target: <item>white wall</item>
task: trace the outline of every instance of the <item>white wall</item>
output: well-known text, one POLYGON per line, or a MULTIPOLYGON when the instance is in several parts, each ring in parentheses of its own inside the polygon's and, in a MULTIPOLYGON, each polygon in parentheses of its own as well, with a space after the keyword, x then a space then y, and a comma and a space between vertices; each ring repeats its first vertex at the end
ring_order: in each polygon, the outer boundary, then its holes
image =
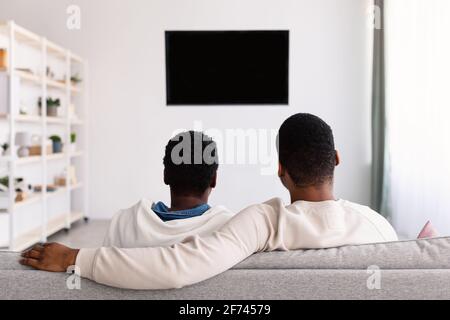
MULTIPOLYGON (((370 30, 367 26, 367 10, 370 0, 126 0, 0 0, 0 20, 13 19, 18 23, 54 41, 72 49, 90 61, 90 205, 92 218, 109 217, 119 208, 130 205, 141 197, 168 200, 168 190, 162 183, 162 165, 163 147, 173 131, 178 128, 190 128, 196 120, 202 120, 205 128, 256 128, 277 129, 285 117, 298 112, 310 112, 321 116, 333 126, 343 162, 337 171, 337 193, 339 197, 364 203, 369 202, 370 154, 370 30), (191 107, 169 108, 165 106, 164 31, 170 29, 273 29, 291 30, 291 68, 290 107, 191 107), (66 9, 69 4, 79 4, 82 10, 82 28, 79 32, 66 30, 66 9)), ((261 176, 259 167, 254 165, 236 166, 221 166, 218 186, 211 199, 211 203, 223 203, 235 209, 276 196, 288 197, 275 176, 261 176)))

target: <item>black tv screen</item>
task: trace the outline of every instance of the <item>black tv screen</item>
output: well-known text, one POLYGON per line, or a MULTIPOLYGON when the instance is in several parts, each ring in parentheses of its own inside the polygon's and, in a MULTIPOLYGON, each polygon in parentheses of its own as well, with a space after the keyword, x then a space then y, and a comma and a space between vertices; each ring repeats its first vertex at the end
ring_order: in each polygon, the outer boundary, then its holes
POLYGON ((247 105, 270 104, 279 105, 288 104, 289 99, 289 31, 166 31, 165 37, 166 45, 166 70, 167 92, 167 105, 233 105, 238 104, 247 105))

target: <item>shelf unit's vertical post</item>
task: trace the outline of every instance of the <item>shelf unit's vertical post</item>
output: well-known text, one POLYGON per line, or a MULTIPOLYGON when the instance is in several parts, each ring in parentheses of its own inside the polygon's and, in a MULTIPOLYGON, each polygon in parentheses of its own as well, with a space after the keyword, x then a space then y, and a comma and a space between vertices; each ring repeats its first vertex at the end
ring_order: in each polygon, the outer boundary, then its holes
POLYGON ((47 229, 48 223, 47 200, 47 150, 46 146, 47 142, 47 97, 48 93, 47 72, 48 63, 47 54, 47 39, 43 37, 42 42, 42 68, 41 72, 42 82, 42 97, 41 118, 42 140, 41 138, 42 172, 42 188, 41 192, 42 196, 42 232, 41 241, 46 243, 47 239, 47 229))
POLYGON ((66 81, 65 85, 66 91, 66 115, 65 113, 66 121, 66 153, 65 151, 66 157, 66 194, 68 205, 65 224, 67 229, 69 229, 71 225, 71 204, 72 200, 71 189, 71 181, 69 181, 69 170, 71 163, 70 145, 71 141, 71 122, 69 111, 72 97, 71 96, 71 52, 67 50, 66 55, 66 81))
POLYGON ((9 237, 9 245, 11 252, 15 247, 15 189, 14 185, 15 167, 15 156, 13 151, 15 142, 15 117, 14 119, 16 102, 15 92, 18 88, 15 88, 16 84, 14 80, 15 60, 15 24, 13 21, 9 21, 8 25, 9 37, 9 51, 10 49, 9 58, 9 85, 8 90, 9 98, 8 96, 10 118, 9 116, 10 135, 9 138, 10 152, 9 163, 8 161, 9 169, 9 230, 10 228, 9 237))
POLYGON ((89 128, 89 120, 88 116, 89 96, 88 91, 89 85, 89 66, 87 62, 83 60, 82 63, 83 72, 85 81, 84 80, 82 89, 83 99, 83 113, 84 125, 82 129, 83 131, 83 140, 82 147, 84 150, 84 155, 82 161, 83 170, 82 177, 84 185, 82 190, 83 194, 82 198, 83 200, 83 206, 82 206, 85 218, 89 218, 89 183, 88 179, 89 175, 89 150, 88 146, 89 128))

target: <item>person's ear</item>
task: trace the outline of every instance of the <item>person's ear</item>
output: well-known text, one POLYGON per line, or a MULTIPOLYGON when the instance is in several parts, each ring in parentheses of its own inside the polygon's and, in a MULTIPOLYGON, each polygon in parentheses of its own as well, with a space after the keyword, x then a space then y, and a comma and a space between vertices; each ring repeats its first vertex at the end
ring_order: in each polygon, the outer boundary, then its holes
POLYGON ((336 166, 337 166, 339 165, 341 161, 339 152, 336 150, 335 154, 336 166))
POLYGON ((164 174, 163 172, 164 178, 163 177, 165 185, 169 185, 168 181, 167 180, 167 176, 166 169, 164 169, 164 174))
POLYGON ((217 172, 212 176, 210 186, 211 188, 215 188, 217 183, 217 172))
POLYGON ((278 177, 281 178, 285 175, 285 168, 280 164, 282 163, 279 163, 278 168, 278 177))
POLYGON ((289 174, 285 168, 281 163, 279 163, 278 174, 279 177, 282 184, 285 188, 289 189, 290 184, 291 180, 289 174))

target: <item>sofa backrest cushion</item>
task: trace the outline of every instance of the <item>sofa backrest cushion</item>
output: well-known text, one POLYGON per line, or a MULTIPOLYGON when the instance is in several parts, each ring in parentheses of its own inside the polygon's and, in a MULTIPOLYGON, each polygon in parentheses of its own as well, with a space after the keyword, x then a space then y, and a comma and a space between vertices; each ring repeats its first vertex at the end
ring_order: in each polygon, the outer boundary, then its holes
POLYGON ((263 253, 255 254, 234 267, 236 269, 366 269, 372 266, 376 266, 382 269, 450 269, 450 237, 414 240, 341 247, 328 249, 263 253))
POLYGON ((0 252, 0 270, 27 270, 31 269, 31 268, 23 266, 19 264, 20 257, 20 253, 6 252, 0 252))
MULTIPOLYGON (((450 269, 450 236, 441 238, 423 239, 383 243, 341 247, 328 249, 262 253, 255 254, 234 267, 233 269, 366 269, 374 265, 382 269, 450 269)), ((0 252, 0 270, 28 270, 29 268, 22 266, 18 263, 20 255, 16 253, 0 252)))

